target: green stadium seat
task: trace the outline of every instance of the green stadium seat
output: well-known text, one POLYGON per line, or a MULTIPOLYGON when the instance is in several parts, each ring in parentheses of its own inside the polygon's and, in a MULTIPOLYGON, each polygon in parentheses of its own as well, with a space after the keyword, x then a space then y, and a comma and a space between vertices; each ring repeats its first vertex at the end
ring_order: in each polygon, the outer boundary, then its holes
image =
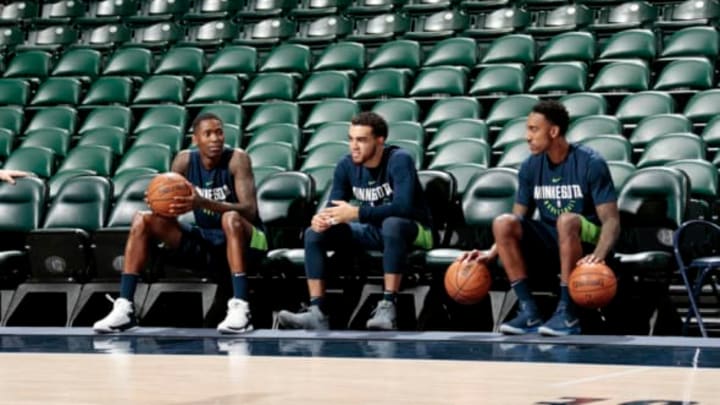
POLYGON ((20 170, 30 172, 43 179, 48 179, 54 174, 56 157, 54 153, 51 149, 43 147, 33 147, 30 146, 22 148, 17 148, 12 152, 3 166, 3 169, 14 170, 20 170))
POLYGON ((69 76, 80 77, 88 79, 96 77, 100 74, 100 68, 102 59, 102 55, 99 51, 91 49, 72 49, 65 52, 52 70, 52 76, 69 76))
POLYGON ((11 132, 13 137, 20 134, 22 127, 24 119, 24 114, 22 108, 15 106, 2 106, 0 109, 0 128, 11 132))
POLYGON ((169 46, 176 43, 184 38, 184 27, 172 22, 160 22, 153 25, 140 27, 134 29, 133 39, 126 46, 130 45, 159 51, 165 49, 169 46))
POLYGON ((61 188, 70 180, 77 177, 84 176, 93 176, 94 172, 90 170, 78 170, 74 171, 70 170, 64 172, 58 173, 53 176, 47 182, 48 194, 47 198, 51 201, 55 200, 61 188))
POLYGON ((55 155, 61 158, 67 155, 70 145, 70 135, 67 130, 56 128, 45 128, 26 132, 24 140, 20 146, 20 148, 27 147, 38 147, 47 148, 53 151, 55 155))
POLYGON ((277 173, 280 173, 285 171, 284 169, 277 167, 255 167, 251 170, 253 171, 254 183, 257 189, 264 181, 266 179, 277 173))
POLYGON ((53 52, 58 52, 76 42, 79 37, 77 30, 71 26, 62 25, 52 26, 29 31, 24 45, 19 45, 15 48, 20 51, 27 50, 41 50, 53 52))
POLYGON ((529 25, 527 31, 534 36, 552 36, 563 32, 574 31, 579 31, 594 22, 593 12, 587 6, 580 4, 569 4, 560 6, 554 9, 535 13, 535 20, 533 24, 529 25))
POLYGON ((239 26, 231 20, 220 20, 218 21, 208 21, 201 25, 194 25, 189 27, 185 39, 179 43, 184 46, 191 45, 189 46, 204 48, 210 50, 214 50, 226 43, 233 42, 231 41, 239 35, 239 26))
POLYGON ((428 166, 428 169, 433 169, 442 170, 444 167, 459 163, 473 163, 489 167, 490 163, 490 147, 483 139, 459 139, 444 144, 438 147, 434 156, 428 166))
POLYGON ((137 105, 152 105, 169 103, 176 104, 182 104, 185 100, 186 84, 182 77, 165 75, 151 76, 145 81, 133 99, 133 103, 137 105))
POLYGON ((116 51, 110 58, 103 71, 103 75, 110 76, 136 76, 143 77, 148 76, 152 73, 153 57, 151 50, 140 48, 123 48, 116 51))
POLYGON ((510 120, 501 128, 492 145, 494 150, 501 150, 506 146, 522 140, 527 140, 527 117, 519 117, 510 120))
POLYGON ((204 51, 198 48, 186 46, 171 48, 163 57, 154 71, 154 75, 173 75, 197 77, 203 75, 204 65, 204 51))
POLYGON ((27 80, 21 79, 0 79, 0 105, 23 106, 27 104, 31 91, 31 87, 27 80))
POLYGON ((446 9, 451 8, 451 2, 448 0, 441 0, 437 1, 431 0, 410 0, 402 6, 402 10, 410 14, 428 14, 434 12, 442 11, 446 9))
POLYGON ((293 124, 279 123, 266 125, 255 131, 247 146, 249 148, 259 144, 268 143, 284 143, 290 145, 297 151, 300 147, 301 137, 301 133, 298 127, 293 124))
POLYGON ((716 89, 711 89, 695 93, 686 104, 683 114, 694 123, 705 123, 717 116, 720 115, 720 90, 716 89))
POLYGON ((389 98, 398 97, 405 97, 408 90, 410 78, 406 70, 398 69, 385 68, 368 71, 362 78, 356 88, 352 98, 361 99, 389 98))
POLYGON ((436 101, 427 113, 422 125, 426 129, 433 129, 438 127, 450 120, 463 118, 476 119, 480 118, 481 110, 480 104, 475 99, 463 97, 454 97, 436 101))
POLYGON ((355 100, 347 99, 330 99, 316 104, 310 112, 301 128, 306 129, 312 129, 326 122, 343 121, 349 122, 353 117, 361 111, 359 104, 355 100))
POLYGON ((440 66, 463 66, 469 68, 474 67, 477 62, 478 54, 478 48, 476 43, 473 39, 457 37, 459 38, 450 38, 437 43, 429 52, 423 63, 423 67, 440 66))
POLYGON ((231 124, 224 124, 223 129, 224 130, 225 144, 227 147, 236 148, 240 148, 242 144, 243 139, 243 134, 239 126, 231 124))
POLYGON ((16 184, 2 183, 0 187, 0 231, 5 235, 2 245, 2 251, 17 250, 20 254, 25 248, 25 237, 27 232, 40 227, 46 204, 46 185, 42 180, 34 177, 18 178, 16 184))
POLYGON ((621 135, 603 134, 585 138, 577 142, 598 152, 607 162, 622 162, 631 163, 632 159, 632 146, 628 140, 621 135))
POLYGON ((701 90, 705 90, 713 87, 714 79, 714 67, 707 59, 701 58, 687 58, 689 59, 675 60, 669 63, 660 73, 653 87, 654 90, 660 90, 675 93, 701 90))
POLYGON ((322 17, 342 14, 345 8, 350 4, 349 0, 302 0, 291 10, 290 15, 299 19, 305 19, 315 17, 322 17))
POLYGON ((468 15, 461 11, 449 9, 437 12, 426 16, 420 15, 414 18, 411 26, 411 30, 405 33, 406 38, 419 41, 429 41, 436 42, 449 37, 453 36, 457 33, 468 30, 470 21, 468 15))
POLYGON ((427 151, 434 151, 441 147, 445 144, 460 139, 480 139, 486 142, 488 141, 488 128, 482 120, 474 119, 454 119, 446 122, 438 128, 427 147, 427 151))
POLYGON ((0 128, 0 162, 4 162, 11 153, 13 149, 15 141, 15 137, 12 131, 8 130, 4 128, 0 128))
POLYGON ((200 21, 224 19, 234 17, 242 8, 243 2, 220 1, 212 0, 201 0, 195 2, 189 12, 184 15, 184 19, 191 21, 200 21))
POLYGON ((404 1, 398 0, 354 0, 347 10, 346 10, 348 14, 355 16, 384 14, 399 9, 404 3, 404 1))
POLYGON ((98 145, 81 145, 73 148, 68 155, 63 161, 57 173, 80 170, 91 170, 95 175, 109 177, 112 172, 114 156, 112 151, 108 146, 98 145))
POLYGON ((662 59, 667 59, 689 57, 703 57, 712 60, 716 59, 720 50, 720 37, 714 27, 703 26, 685 28, 676 32, 666 40, 662 50, 659 56, 662 59))
POLYGON ((553 37, 541 52, 537 62, 543 63, 579 61, 580 62, 591 63, 595 57, 595 45, 596 41, 594 37, 590 32, 566 32, 553 37))
POLYGON ((349 154, 349 147, 347 143, 338 142, 340 143, 326 143, 315 148, 310 151, 300 167, 301 172, 314 168, 330 165, 336 166, 343 157, 349 154))
POLYGON ((353 42, 340 42, 330 45, 318 56, 312 67, 314 71, 332 70, 357 72, 365 68, 365 48, 361 43, 353 42))
POLYGON ((637 125, 629 139, 634 148, 644 148, 649 142, 658 137, 665 134, 676 133, 687 133, 692 131, 692 125, 690 121, 682 115, 676 114, 657 114, 643 119, 637 125))
POLYGON ((614 186, 615 190, 619 193, 627 180, 636 171, 636 167, 631 163, 624 161, 608 161, 607 163, 614 186))
POLYGON ((190 11, 190 6, 192 2, 189 0, 150 0, 141 2, 141 9, 134 15, 125 20, 131 23, 145 24, 163 21, 170 21, 179 17, 190 11))
POLYGON ((468 187, 472 182, 474 178, 487 170, 486 166, 472 163, 459 163, 443 167, 443 171, 452 175, 455 180, 456 186, 455 198, 461 199, 465 194, 468 187))
POLYGON ((242 102, 267 102, 273 100, 282 100, 287 101, 294 100, 297 91, 295 81, 292 75, 284 73, 266 73, 257 75, 248 86, 242 98, 242 102))
POLYGON ((398 38, 410 29, 411 20, 406 14, 398 13, 385 13, 387 14, 360 16, 353 18, 354 25, 352 32, 344 38, 349 41, 353 41, 375 45, 387 41, 398 38))
POLYGON ((704 200, 710 205, 716 203, 718 195, 718 170, 713 164, 705 160, 695 159, 681 159, 679 160, 674 160, 665 164, 665 166, 678 169, 687 174, 690 179, 691 197, 704 200))
POLYGON ((467 90, 467 78, 465 68, 450 66, 441 66, 439 67, 430 67, 422 70, 417 77, 414 84, 409 93, 410 97, 430 97, 435 98, 451 96, 461 96, 465 94, 467 90))
POLYGON ((463 32, 465 36, 486 38, 497 37, 503 35, 511 34, 517 31, 523 30, 531 23, 531 14, 526 9, 515 7, 504 7, 495 10, 491 10, 471 15, 470 23, 470 27, 463 32))
POLYGON ((500 98, 506 95, 512 94, 523 93, 525 90, 526 73, 522 65, 516 64, 494 64, 492 65, 485 65, 476 77, 470 90, 470 95, 481 97, 493 97, 500 98))
MULTIPOLYGON (((656 44, 657 40, 654 33, 649 29, 631 29, 622 31, 616 33, 605 42, 598 56, 598 61, 611 60, 633 60, 637 59, 646 61, 650 61, 654 59, 657 51, 656 44)), ((634 3, 627 3, 631 5, 634 3)))
POLYGON ((591 24, 590 29, 599 32, 614 32, 636 28, 645 28, 650 27, 657 17, 657 9, 650 3, 646 1, 633 1, 631 2, 624 2, 615 6, 603 7, 598 10, 599 14, 596 18, 595 23, 591 24))
POLYGON ((313 132, 309 137, 304 147, 303 152, 307 154, 317 147, 329 143, 345 143, 349 145, 348 137, 350 124, 349 122, 327 122, 316 127, 313 132))
POLYGON ((519 169, 522 164, 525 160, 531 154, 526 140, 522 140, 511 144, 506 145, 498 161, 496 167, 505 168, 519 169))
POLYGON ((211 74, 237 74, 244 79, 256 73, 257 57, 257 52, 254 48, 246 46, 236 46, 227 46, 218 51, 209 63, 206 73, 211 74))
POLYGON ((127 132, 119 127, 109 126, 111 127, 95 127, 82 132, 77 145, 96 145, 105 146, 111 149, 116 156, 120 156, 124 154, 127 141, 127 132))
POLYGON ((158 125, 146 129, 136 133, 136 139, 132 146, 132 150, 134 150, 141 145, 160 145, 167 146, 172 154, 173 156, 182 148, 184 139, 184 134, 178 127, 169 125, 158 125))
POLYGON ((57 128, 66 129, 70 134, 74 134, 75 132, 77 121, 77 113, 75 109, 65 106, 54 106, 52 107, 48 107, 38 110, 32 118, 26 128, 26 132, 37 129, 50 128, 57 128))
POLYGON ((104 107, 99 107, 89 112, 78 132, 80 135, 87 131, 98 128, 116 127, 127 133, 130 129, 132 121, 132 114, 129 108, 122 106, 108 106, 104 107))
POLYGON ((140 1, 136 0, 125 0, 121 1, 113 0, 101 0, 89 3, 89 9, 85 16, 76 19, 76 22, 87 25, 97 25, 114 23, 118 23, 131 16, 135 15, 138 9, 140 1))
POLYGON ((242 31, 239 36, 234 42, 237 44, 251 46, 257 48, 270 48, 279 44, 288 39, 295 34, 296 28, 295 23, 286 18, 269 18, 258 22, 245 24, 242 31))
POLYGON ((213 75, 205 75, 196 85, 186 101, 188 105, 194 104, 225 103, 238 103, 241 85, 237 76, 231 75, 213 75))
POLYGON ((664 165, 675 160, 688 159, 705 159, 705 147, 704 143, 700 137, 691 133, 669 133, 652 138, 647 144, 637 164, 638 168, 664 165))
POLYGON ((332 98, 348 98, 351 94, 352 80, 348 73, 344 72, 330 71, 325 71, 321 72, 316 72, 309 76, 305 81, 302 89, 298 95, 297 101, 314 101, 332 98))
POLYGON ((607 115, 592 115, 577 119, 570 124, 566 133, 566 139, 570 142, 578 142, 589 138, 593 138, 599 135, 612 134, 622 135, 623 131, 622 125, 618 119, 613 116, 607 115))
POLYGON ((6 25, 9 24, 14 24, 31 22, 34 18, 38 17, 38 6, 37 2, 25 1, 10 1, 3 5, 2 9, 0 11, 0 24, 6 25))
POLYGON ((297 73, 304 76, 310 71, 311 55, 310 48, 304 45, 298 44, 289 44, 285 43, 278 46, 273 49, 259 68, 260 73, 278 72, 293 73, 297 73))
POLYGON ((246 150, 250 157, 253 169, 260 167, 275 167, 285 171, 289 170, 293 170, 296 165, 297 156, 297 152, 291 145, 284 143, 266 143, 254 145, 246 150))
POLYGON ((385 43, 375 52, 368 65, 368 69, 395 68, 417 70, 420 66, 420 46, 418 42, 406 40, 396 40, 385 43))
POLYGON ((325 165, 317 166, 311 168, 305 169, 302 172, 306 174, 312 178, 315 186, 313 197, 316 200, 320 201, 329 191, 332 185, 336 164, 329 164, 325 165))
POLYGON ((571 122, 579 118, 591 115, 604 115, 607 111, 607 102, 602 94, 587 92, 589 93, 577 93, 571 94, 561 97, 559 101, 565 106, 568 112, 571 122))
POLYGON ((132 79, 128 77, 122 77, 109 76, 105 77, 101 77, 94 81, 86 93, 81 105, 86 106, 92 106, 118 104, 127 105, 131 103, 134 85, 132 79))
POLYGON ((671 96, 665 92, 651 91, 646 91, 625 96, 615 111, 615 116, 625 125, 630 124, 634 124, 646 117, 658 114, 669 114, 675 112, 675 102, 671 96))
POLYGON ((706 144, 710 147, 717 149, 720 145, 720 116, 716 116, 709 121, 703 130, 701 135, 706 144))
POLYGON ((73 46, 92 49, 103 51, 108 51, 116 48, 122 44, 131 42, 133 31, 127 26, 123 24, 109 24, 96 27, 88 28, 82 32, 79 41, 73 46))
POLYGON ((416 122, 393 122, 388 124, 388 135, 386 143, 392 144, 396 144, 400 146, 405 142, 411 142, 421 147, 420 149, 423 153, 422 146, 424 145, 425 137, 424 131, 421 125, 416 122), (402 141, 403 143, 397 143, 402 141))
POLYGON ((539 71, 529 89, 530 93, 572 93, 585 91, 586 87, 587 73, 587 68, 584 63, 570 62, 557 62, 545 66, 539 71))
POLYGON ((352 21, 342 15, 322 17, 311 21, 303 21, 299 23, 297 30, 294 35, 290 38, 290 41, 316 47, 319 46, 327 45, 345 37, 352 32, 352 21))
POLYGON ((2 35, 0 35, 0 50, 6 53, 10 53, 14 51, 16 46, 23 44, 25 39, 25 33, 20 26, 15 26, 13 27, 4 27, 2 35))
POLYGON ((16 53, 7 66, 4 71, 3 76, 10 78, 45 78, 49 74, 52 61, 52 55, 48 52, 37 50, 30 50, 16 53))
POLYGON ((82 89, 80 80, 75 78, 63 77, 51 77, 41 84, 30 103, 31 106, 75 105, 79 103, 82 89))
POLYGON ((144 193, 147 187, 147 182, 155 176, 158 172, 151 168, 136 168, 132 169, 128 169, 112 177, 113 189, 113 200, 118 202, 108 221, 108 227, 119 226, 121 223, 129 226, 133 216, 138 208, 142 210, 147 209, 147 204, 144 200, 144 193), (137 182, 143 183, 141 195, 135 211, 121 213, 117 211, 121 203, 121 199, 129 197, 125 193, 131 193, 130 189, 138 187, 137 182))
POLYGON ((424 162, 424 150, 422 145, 410 140, 396 139, 388 139, 385 145, 392 146, 396 146, 404 150, 410 154, 415 164, 416 171, 422 169, 424 162))
POLYGON ((245 129, 246 132, 252 132, 264 125, 274 123, 287 123, 299 125, 300 121, 300 115, 299 108, 295 103, 285 102, 274 102, 272 103, 260 105, 253 113, 245 129))
POLYGON ((203 107, 198 114, 207 113, 211 113, 217 116, 222 120, 224 125, 233 125, 241 128, 244 123, 244 113, 242 108, 240 105, 232 104, 219 104, 215 105, 208 105, 203 107))
POLYGON ((522 94, 520 95, 512 95, 499 100, 494 103, 486 119, 486 123, 491 127, 502 127, 506 123, 512 119, 520 117, 526 117, 531 111, 533 107, 540 100, 536 97, 538 96, 522 94))
POLYGON ((525 65, 529 65, 535 62, 536 54, 536 46, 535 41, 532 36, 525 34, 508 34, 495 39, 489 46, 482 57, 480 61, 483 64, 508 63, 517 63, 525 65))
POLYGON ((251 21, 262 19, 266 19, 270 17, 277 17, 283 15, 287 15, 291 9, 297 5, 297 2, 292 0, 270 0, 266 1, 262 0, 248 0, 244 7, 237 14, 240 18, 251 21))
POLYGON ((415 100, 402 98, 394 98, 396 99, 381 100, 374 104, 372 111, 383 117, 387 122, 404 121, 418 121, 420 113, 420 108, 415 100))
POLYGON ((160 106, 152 107, 145 111, 133 131, 134 134, 150 127, 164 124, 176 126, 182 131, 184 131, 187 125, 187 117, 185 108, 183 106, 171 105, 162 105, 160 106))
POLYGON ((129 169, 144 168, 150 168, 156 170, 161 173, 169 171, 172 157, 172 151, 168 145, 160 144, 142 144, 135 145, 126 152, 116 170, 115 175, 129 169))
POLYGON ((658 19, 655 23, 657 27, 665 31, 683 28, 689 26, 695 26, 710 25, 717 21, 720 16, 720 4, 713 0, 700 1, 686 0, 680 3, 669 5, 662 13, 662 18, 658 19))

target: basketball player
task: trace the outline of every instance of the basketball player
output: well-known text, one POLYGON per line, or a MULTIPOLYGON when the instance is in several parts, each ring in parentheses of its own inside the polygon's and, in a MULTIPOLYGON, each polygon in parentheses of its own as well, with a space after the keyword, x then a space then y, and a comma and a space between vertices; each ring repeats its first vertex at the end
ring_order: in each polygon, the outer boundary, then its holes
POLYGON ((11 184, 15 184, 15 178, 31 176, 32 173, 16 170, 0 169, 0 181, 4 181, 11 184))
POLYGON ((482 262, 492 260, 499 256, 506 273, 519 300, 519 311, 516 317, 500 326, 500 331, 507 334, 521 334, 537 332, 551 336, 561 336, 580 333, 580 325, 570 298, 567 284, 570 272, 579 264, 604 262, 619 235, 620 229, 615 189, 606 161, 594 150, 568 142, 565 137, 569 121, 568 112, 560 102, 548 100, 535 105, 527 120, 527 140, 531 155, 522 164, 519 173, 519 187, 512 213, 499 216, 493 222, 494 245, 487 251, 473 251, 465 254, 465 258, 482 262), (555 271, 560 268, 560 299, 554 315, 543 324, 527 282, 528 262, 535 270, 555 271), (535 208, 539 210, 539 220, 530 219, 535 208))
POLYGON ((280 325, 286 328, 329 329, 325 299, 326 252, 344 249, 375 249, 383 251, 384 295, 366 325, 368 329, 396 330, 396 299, 408 253, 414 247, 428 249, 432 247, 433 240, 429 210, 410 154, 400 148, 384 145, 388 134, 385 119, 375 113, 363 112, 353 118, 349 131, 350 153, 341 159, 335 170, 330 198, 327 207, 313 217, 310 226, 305 233, 305 268, 310 296, 310 305, 307 312, 297 314, 282 310, 279 314, 280 325), (356 203, 351 204, 349 199, 355 199, 356 203))
POLYGON ((267 243, 258 215, 253 175, 248 155, 243 150, 226 148, 222 120, 213 114, 200 114, 193 123, 193 140, 198 149, 181 151, 174 159, 171 170, 186 177, 193 191, 192 195, 187 197, 175 197, 171 209, 177 216, 193 210, 197 227, 178 222, 176 218, 165 218, 149 212, 138 212, 133 219, 125 251, 119 298, 115 300, 113 308, 109 315, 95 323, 93 327, 96 332, 119 332, 135 326, 136 322, 133 299, 139 273, 145 267, 150 243, 160 241, 186 264, 217 272, 229 267, 234 295, 228 302, 227 316, 216 328, 222 333, 240 333, 252 330, 247 298, 246 264, 248 256, 267 251, 267 243))

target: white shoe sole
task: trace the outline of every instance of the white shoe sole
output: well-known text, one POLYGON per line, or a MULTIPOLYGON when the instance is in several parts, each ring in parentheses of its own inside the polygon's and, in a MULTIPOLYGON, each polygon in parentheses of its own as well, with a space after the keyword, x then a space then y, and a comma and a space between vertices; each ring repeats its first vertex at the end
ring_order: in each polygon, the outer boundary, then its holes
POLYGON ((217 331, 222 334, 240 334, 250 332, 254 330, 254 329, 253 325, 248 325, 247 327, 238 329, 231 328, 225 327, 219 327, 218 326, 217 331))
POLYGON ((123 330, 117 329, 105 328, 93 327, 93 331, 96 333, 101 334, 125 333, 126 332, 133 331, 139 328, 140 327, 136 325, 123 330))

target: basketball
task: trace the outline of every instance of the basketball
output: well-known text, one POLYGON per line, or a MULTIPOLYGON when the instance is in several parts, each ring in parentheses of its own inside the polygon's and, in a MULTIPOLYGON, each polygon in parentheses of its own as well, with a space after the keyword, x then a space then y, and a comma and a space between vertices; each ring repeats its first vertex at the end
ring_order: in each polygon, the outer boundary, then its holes
POLYGON ((610 303, 616 293, 617 287, 617 281, 613 271, 607 265, 600 263, 595 264, 584 264, 577 267, 573 270, 569 278, 568 285, 570 295, 574 302, 580 306, 588 308, 601 308, 610 303))
POLYGON ((490 272, 485 265, 474 261, 458 261, 452 263, 447 270, 444 279, 445 288, 449 296, 458 303, 466 305, 478 303, 486 296, 490 288, 491 282, 490 272))
POLYGON ((177 196, 188 196, 192 194, 192 189, 186 184, 185 179, 182 175, 171 172, 158 175, 151 180, 147 188, 147 202, 152 211, 158 215, 168 217, 173 217, 178 216, 170 213, 170 206, 173 202, 173 198, 177 196))

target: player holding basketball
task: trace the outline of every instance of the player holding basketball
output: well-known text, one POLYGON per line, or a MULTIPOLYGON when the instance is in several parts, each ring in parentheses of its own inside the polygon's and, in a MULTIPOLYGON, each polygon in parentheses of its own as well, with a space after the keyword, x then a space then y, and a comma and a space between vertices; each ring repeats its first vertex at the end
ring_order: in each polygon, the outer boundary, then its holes
POLYGON ((527 141, 532 155, 522 163, 519 173, 519 187, 512 213, 499 216, 493 222, 494 245, 487 251, 474 251, 464 254, 465 258, 482 262, 492 260, 499 256, 513 289, 519 300, 519 311, 516 317, 500 326, 500 332, 508 334, 521 334, 537 332, 551 336, 561 336, 580 333, 580 327, 568 289, 569 274, 577 264, 604 262, 620 233, 619 213, 616 202, 617 197, 607 164, 601 156, 589 148, 568 143, 565 136, 569 121, 568 112, 560 102, 547 100, 535 105, 527 120, 527 141), (560 299, 554 315, 543 324, 528 285, 526 262, 553 272, 560 267, 560 299), (535 208, 539 210, 540 220, 530 219, 535 208))
POLYGON ((136 326, 133 299, 139 273, 145 267, 150 243, 161 241, 182 263, 216 272, 229 267, 234 295, 229 301, 226 318, 216 328, 223 333, 239 333, 252 330, 247 298, 247 284, 245 272, 250 256, 267 251, 267 244, 258 215, 253 175, 249 157, 243 150, 225 148, 222 120, 213 114, 200 114, 193 123, 193 141, 197 146, 196 150, 181 151, 174 159, 171 170, 186 177, 193 191, 192 196, 176 198, 171 208, 177 216, 193 210, 197 227, 178 222, 176 218, 161 217, 151 212, 138 212, 134 217, 125 250, 120 297, 114 301, 113 310, 104 318, 93 325, 95 332, 118 332, 136 326))
POLYGON ((305 232, 305 268, 310 296, 310 306, 306 312, 296 314, 284 310, 279 313, 279 324, 285 328, 328 329, 325 302, 325 285, 326 255, 328 251, 354 248, 383 250, 384 294, 366 325, 368 329, 396 330, 396 298, 409 251, 414 247, 428 249, 432 247, 433 240, 429 210, 418 178, 413 159, 405 150, 392 146, 386 146, 387 125, 384 119, 375 113, 363 112, 352 119, 349 131, 350 152, 336 166, 328 206, 312 218, 311 225, 305 232), (359 204, 350 204, 350 198, 357 200, 359 204))

